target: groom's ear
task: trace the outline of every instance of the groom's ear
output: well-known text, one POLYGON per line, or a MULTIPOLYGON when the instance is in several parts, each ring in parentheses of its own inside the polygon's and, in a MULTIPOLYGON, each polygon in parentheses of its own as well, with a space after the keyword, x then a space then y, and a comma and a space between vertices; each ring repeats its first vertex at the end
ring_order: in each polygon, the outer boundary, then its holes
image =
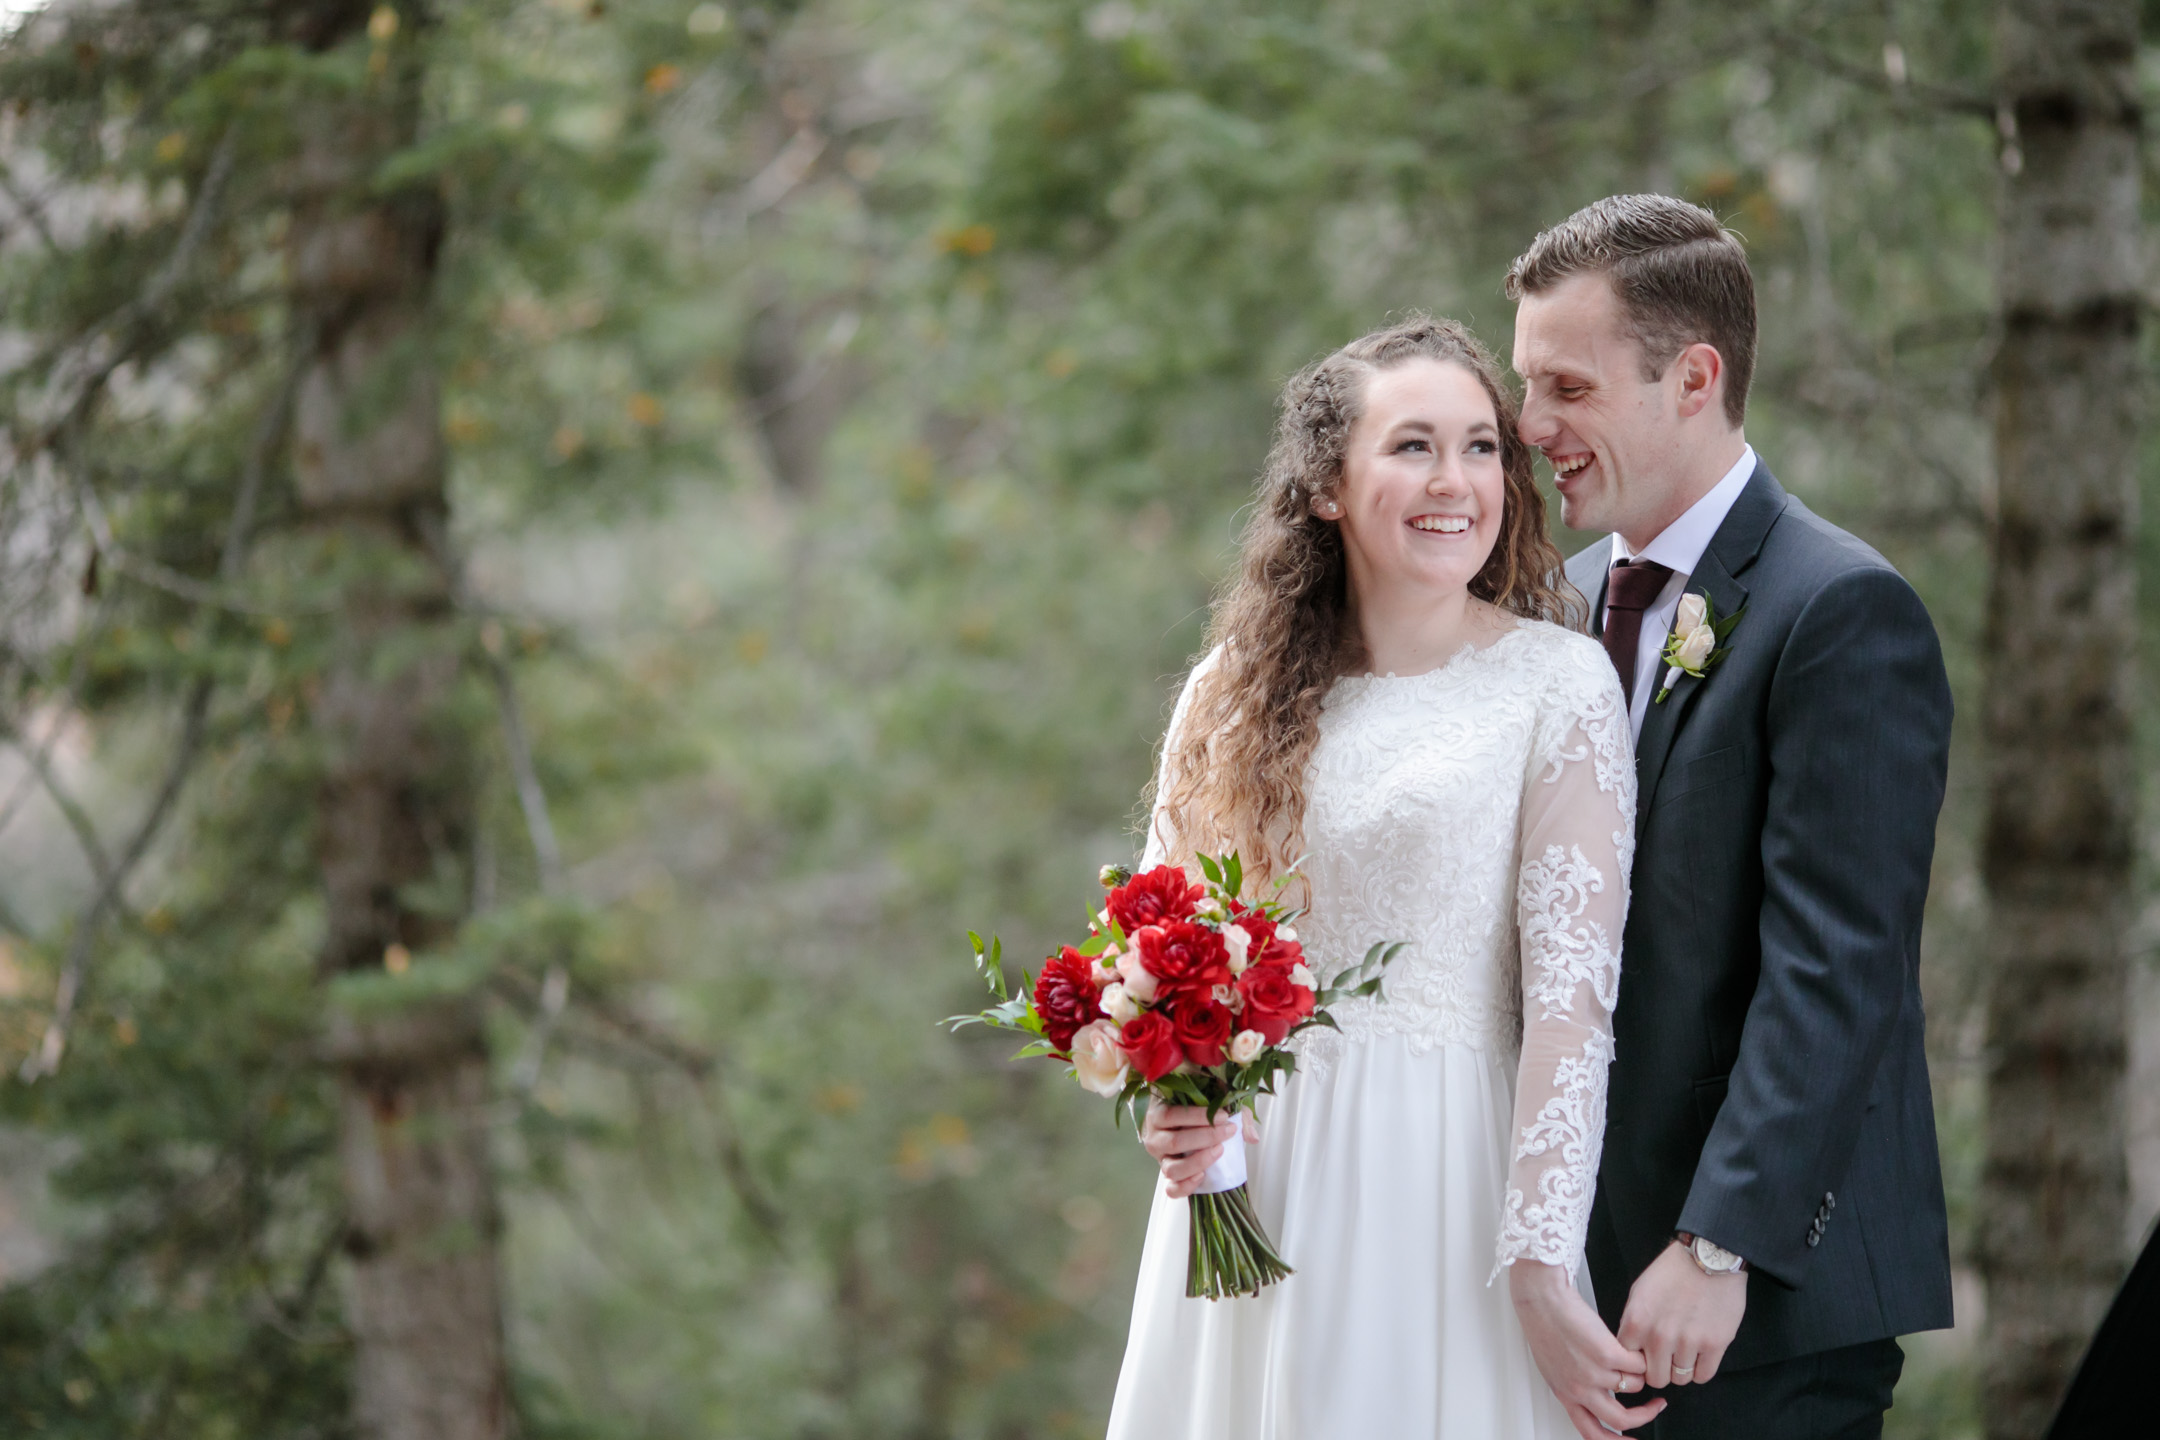
POLYGON ((1726 368, 1723 357, 1715 347, 1705 342, 1697 342, 1683 348, 1668 367, 1667 376, 1676 380, 1678 386, 1677 407, 1680 418, 1692 418, 1715 405, 1721 416, 1726 368))

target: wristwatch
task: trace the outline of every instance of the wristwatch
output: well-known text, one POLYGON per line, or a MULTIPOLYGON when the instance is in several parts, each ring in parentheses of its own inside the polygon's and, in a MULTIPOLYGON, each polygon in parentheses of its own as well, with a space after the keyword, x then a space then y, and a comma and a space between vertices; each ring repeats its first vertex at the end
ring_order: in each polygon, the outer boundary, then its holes
POLYGON ((1748 1269, 1747 1262, 1740 1256, 1705 1238, 1683 1231, 1675 1231, 1675 1239, 1689 1250, 1691 1257, 1704 1274, 1715 1277, 1742 1274, 1748 1269))

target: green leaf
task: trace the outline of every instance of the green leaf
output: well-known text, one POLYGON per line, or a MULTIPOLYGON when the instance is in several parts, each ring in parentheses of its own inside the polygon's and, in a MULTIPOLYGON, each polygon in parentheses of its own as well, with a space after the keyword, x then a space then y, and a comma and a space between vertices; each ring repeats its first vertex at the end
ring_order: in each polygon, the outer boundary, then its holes
POLYGON ((1205 854, 1198 854, 1196 858, 1203 873, 1211 882, 1220 885, 1223 879, 1222 871, 1213 858, 1205 854))

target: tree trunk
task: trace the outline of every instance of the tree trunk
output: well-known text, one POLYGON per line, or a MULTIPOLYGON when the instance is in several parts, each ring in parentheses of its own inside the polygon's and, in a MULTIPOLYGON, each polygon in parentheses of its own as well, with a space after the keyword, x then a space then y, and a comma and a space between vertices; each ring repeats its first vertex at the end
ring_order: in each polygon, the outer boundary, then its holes
MULTIPOLYGON (((469 747, 449 706, 461 651, 439 544, 447 511, 438 391, 426 326, 444 215, 439 195, 423 186, 384 195, 371 185, 384 159, 413 140, 418 110, 410 35, 375 22, 372 81, 359 93, 316 100, 302 118, 287 250, 295 318, 313 345, 299 383, 294 422, 296 488, 317 532, 321 573, 335 593, 334 649, 311 710, 324 761, 319 823, 326 924, 318 965, 325 984, 352 972, 403 973, 416 953, 454 933, 460 919, 459 860, 472 829, 469 747)), ((341 1084, 340 1152, 347 1208, 356 1431, 366 1440, 498 1440, 509 1427, 497 1261, 498 1217, 487 1145, 488 1067, 478 1011, 464 1000, 394 1000, 331 1014, 328 1047, 341 1084)), ((368 7, 300 4, 302 16, 343 15, 347 27, 319 39, 327 49, 369 24, 368 7)))
POLYGON ((2130 0, 2005 0, 1997 43, 2004 176, 2000 216, 2001 348, 1995 364, 1998 501, 1986 648, 1987 817, 1982 860, 1991 903, 1988 1110, 1979 1253, 1989 1297, 1983 1365, 1989 1440, 2037 1440, 2123 1272, 2125 1175, 2122 1087, 2137 788, 2131 725, 2139 400, 2139 124, 2134 67, 2139 8, 2130 0))

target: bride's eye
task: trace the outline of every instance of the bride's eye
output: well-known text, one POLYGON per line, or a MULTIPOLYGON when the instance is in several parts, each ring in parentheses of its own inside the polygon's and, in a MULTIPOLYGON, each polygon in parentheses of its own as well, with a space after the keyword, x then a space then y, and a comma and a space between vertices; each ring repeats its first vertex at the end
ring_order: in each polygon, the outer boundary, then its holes
POLYGON ((1494 455, 1498 453, 1498 446, 1495 441, 1488 439, 1481 439, 1472 442, 1469 447, 1472 454, 1487 455, 1494 455))
POLYGON ((1396 448, 1396 453, 1412 450, 1426 451, 1430 448, 1427 441, 1420 439, 1412 439, 1401 442, 1396 448))

